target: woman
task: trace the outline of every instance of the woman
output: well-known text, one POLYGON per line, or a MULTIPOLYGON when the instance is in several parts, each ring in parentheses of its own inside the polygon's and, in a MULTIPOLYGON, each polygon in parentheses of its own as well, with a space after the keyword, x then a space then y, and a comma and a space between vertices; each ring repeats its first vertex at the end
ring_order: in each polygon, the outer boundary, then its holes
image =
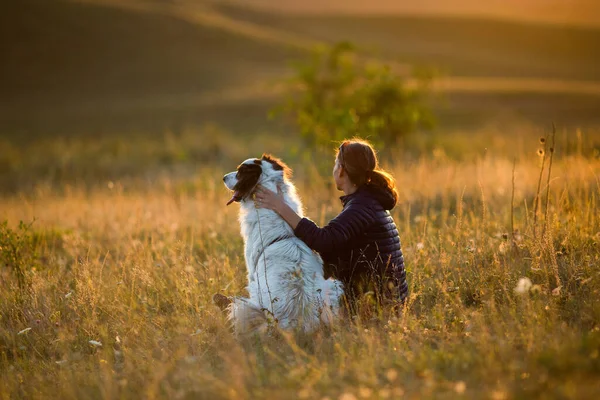
POLYGON ((398 196, 393 179, 390 174, 379 168, 377 157, 373 147, 365 140, 347 140, 342 143, 337 152, 333 174, 337 189, 344 192, 344 196, 340 197, 343 207, 342 212, 325 226, 321 228, 307 218, 301 218, 283 201, 283 197, 279 194, 260 188, 256 195, 257 206, 270 209, 278 213, 294 230, 295 234, 311 248, 319 253, 324 261, 325 278, 332 276, 344 283, 346 300, 351 312, 356 312, 357 305, 364 304, 364 300, 374 299, 376 304, 397 306, 402 305, 408 294, 408 289, 401 246, 397 228, 389 212, 396 204, 398 196))

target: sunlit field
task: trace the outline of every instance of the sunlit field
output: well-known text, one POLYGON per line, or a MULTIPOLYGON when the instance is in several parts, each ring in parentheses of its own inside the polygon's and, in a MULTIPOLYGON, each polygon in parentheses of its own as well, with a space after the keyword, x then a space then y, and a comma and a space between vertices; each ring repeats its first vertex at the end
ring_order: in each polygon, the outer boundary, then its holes
POLYGON ((600 139, 597 132, 557 131, 554 146, 550 130, 523 129, 504 136, 496 131, 457 133, 430 140, 416 138, 391 152, 386 164, 399 184, 400 204, 392 211, 400 232, 407 263, 410 298, 401 318, 389 319, 376 315, 340 321, 332 330, 306 338, 283 332, 242 342, 235 339, 219 309, 211 303, 212 293, 243 294, 246 276, 236 205, 224 206, 230 196, 220 179, 240 161, 266 150, 284 158, 295 170, 295 179, 308 216, 322 224, 342 209, 329 177, 321 175, 294 147, 294 138, 277 141, 268 135, 234 141, 228 133, 200 130, 148 139, 56 139, 11 146, 5 142, 2 163, 11 172, 2 183, 0 247, 0 399, 30 398, 91 399, 133 398, 214 399, 274 398, 338 399, 455 398, 507 399, 520 398, 593 399, 600 393, 600 139))
POLYGON ((0 13, 0 225, 0 399, 290 399, 345 400, 372 399, 599 399, 600 395, 600 89, 598 6, 587 0, 523 0, 476 2, 471 0, 403 2, 406 14, 388 13, 399 1, 282 1, 142 0, 10 0, 0 13), (225 206, 231 196, 221 179, 243 160, 270 152, 290 165, 307 216, 323 226, 342 209, 330 174, 336 141, 325 154, 306 143, 324 143, 335 133, 357 132, 376 141, 382 132, 391 133, 379 148, 382 164, 396 177, 400 201, 392 213, 400 232, 410 294, 402 315, 390 318, 388 310, 374 310, 369 294, 361 299, 361 313, 337 321, 333 328, 308 335, 280 331, 275 324, 265 336, 236 338, 220 309, 212 303, 212 294, 245 295, 246 273, 237 204, 225 206), (329 69, 298 67, 298 61, 317 60, 312 50, 350 40, 357 51, 356 66, 382 63, 407 80, 400 85, 373 85, 383 90, 357 91, 385 79, 352 73, 328 76, 329 69), (398 120, 423 121, 411 88, 413 67, 433 77, 427 99, 438 126, 394 125, 398 120), (287 114, 269 113, 303 91, 285 84, 293 77, 323 84, 303 87, 319 94, 287 114), (331 90, 339 101, 322 102, 331 90))

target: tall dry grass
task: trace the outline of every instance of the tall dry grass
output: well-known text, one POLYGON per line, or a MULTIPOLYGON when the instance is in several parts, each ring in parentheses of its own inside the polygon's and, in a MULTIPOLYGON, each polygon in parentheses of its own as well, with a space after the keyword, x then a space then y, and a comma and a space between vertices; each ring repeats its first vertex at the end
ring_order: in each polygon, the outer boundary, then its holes
MULTIPOLYGON (((195 176, 166 174, 131 187, 120 181, 80 180, 33 185, 34 189, 6 195, 0 199, 1 218, 6 220, 3 256, 17 243, 27 276, 27 288, 18 288, 14 271, 16 260, 0 268, 0 398, 190 398, 314 398, 318 399, 397 398, 596 398, 600 392, 600 269, 600 160, 581 151, 564 155, 558 146, 552 165, 547 213, 543 202, 537 222, 545 233, 534 236, 533 202, 536 195, 541 159, 535 154, 538 144, 534 142, 517 155, 512 192, 513 158, 493 151, 458 162, 441 150, 414 160, 400 158, 387 164, 399 183, 401 203, 392 213, 401 233, 411 295, 401 318, 343 321, 330 332, 320 332, 307 339, 288 334, 241 343, 233 338, 222 315, 210 300, 213 293, 242 294, 246 276, 236 206, 224 207, 229 195, 221 183, 222 167, 200 166, 195 176), (512 195, 514 199, 514 235, 510 232, 512 195), (19 229, 18 220, 34 223, 19 229)), ((327 179, 297 163, 297 182, 308 216, 323 224, 340 210, 337 194, 327 179)))

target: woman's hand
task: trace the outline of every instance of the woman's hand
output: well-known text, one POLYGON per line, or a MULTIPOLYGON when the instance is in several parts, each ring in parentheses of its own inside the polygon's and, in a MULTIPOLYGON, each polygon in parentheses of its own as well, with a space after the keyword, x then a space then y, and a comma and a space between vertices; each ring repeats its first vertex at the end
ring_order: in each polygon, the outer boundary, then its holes
POLYGON ((277 193, 271 191, 262 187, 260 185, 254 195, 255 205, 260 208, 264 208, 272 210, 276 212, 295 230, 302 218, 288 205, 286 203, 283 195, 279 187, 277 187, 277 193))
POLYGON ((259 186, 256 191, 254 196, 255 204, 258 208, 264 208, 272 210, 280 214, 286 204, 285 203, 284 197, 279 187, 277 187, 277 193, 271 191, 261 186, 259 186))

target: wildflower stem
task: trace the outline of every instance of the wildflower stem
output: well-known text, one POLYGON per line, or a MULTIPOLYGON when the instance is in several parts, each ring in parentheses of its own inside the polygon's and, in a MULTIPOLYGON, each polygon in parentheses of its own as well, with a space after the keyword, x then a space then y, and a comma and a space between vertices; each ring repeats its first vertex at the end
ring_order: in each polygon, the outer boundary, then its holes
POLYGON ((534 238, 536 237, 538 212, 540 200, 541 180, 542 182, 543 173, 545 165, 546 153, 547 141, 547 137, 543 139, 544 147, 542 157, 542 161, 536 194, 534 202, 534 215, 533 228, 534 238))
POLYGON ((554 122, 552 125, 552 144, 550 148, 550 154, 548 170, 547 181, 546 191, 545 208, 545 214, 544 219, 545 217, 544 234, 548 228, 548 214, 549 198, 550 184, 552 165, 553 158, 553 154, 555 150, 555 138, 556 128, 554 122))
POLYGON ((515 244, 515 237, 514 232, 515 234, 514 225, 514 211, 515 179, 516 157, 513 158, 512 178, 512 182, 511 203, 511 208, 510 212, 511 224, 510 228, 511 232, 511 237, 513 245, 515 244))

